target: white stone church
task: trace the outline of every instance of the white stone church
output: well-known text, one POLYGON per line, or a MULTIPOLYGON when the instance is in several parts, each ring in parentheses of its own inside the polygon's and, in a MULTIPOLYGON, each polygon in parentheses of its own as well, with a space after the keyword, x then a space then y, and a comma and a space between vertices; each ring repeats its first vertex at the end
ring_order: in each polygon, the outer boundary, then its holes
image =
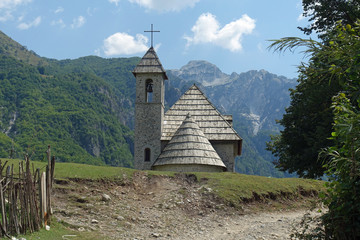
POLYGON ((168 78, 164 69, 153 47, 151 47, 147 52, 133 71, 136 81, 135 124, 135 143, 134 158, 135 168, 145 170, 158 170, 184 172, 209 172, 234 171, 235 156, 241 155, 242 145, 242 139, 233 128, 231 115, 222 115, 211 103, 195 84, 187 91, 180 98, 165 114, 164 110, 165 88, 164 83, 168 78))

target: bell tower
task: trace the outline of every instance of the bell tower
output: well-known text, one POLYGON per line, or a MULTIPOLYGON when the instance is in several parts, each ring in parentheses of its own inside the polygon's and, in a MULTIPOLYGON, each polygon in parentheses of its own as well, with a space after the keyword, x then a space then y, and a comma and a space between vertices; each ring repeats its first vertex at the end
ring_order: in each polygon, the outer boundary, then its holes
POLYGON ((151 169, 154 162, 161 153, 161 137, 164 114, 164 81, 168 79, 165 71, 152 45, 135 68, 133 72, 136 79, 135 119, 134 159, 135 168, 144 170, 151 169))

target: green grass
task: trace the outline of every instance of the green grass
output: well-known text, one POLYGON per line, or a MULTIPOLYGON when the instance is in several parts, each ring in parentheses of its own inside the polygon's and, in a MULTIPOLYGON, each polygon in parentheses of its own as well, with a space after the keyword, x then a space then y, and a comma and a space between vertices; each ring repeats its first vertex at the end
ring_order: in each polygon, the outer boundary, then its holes
MULTIPOLYGON (((65 163, 55 162, 55 177, 60 179, 65 178, 74 178, 95 180, 107 178, 116 180, 117 179, 122 179, 126 174, 126 177, 131 177, 136 170, 127 168, 116 167, 104 166, 98 166, 82 164, 72 163, 65 163)), ((7 166, 14 164, 14 172, 17 173, 20 160, 16 159, 0 159, 3 165, 7 160, 8 162, 7 166)), ((43 162, 31 161, 31 169, 34 164, 34 169, 38 168, 42 171, 45 171, 46 166, 48 162, 43 162)))
POLYGON ((224 172, 225 173, 194 173, 198 179, 207 179, 207 185, 214 190, 215 194, 226 201, 235 204, 241 203, 241 199, 250 199, 254 197, 254 193, 260 196, 267 196, 272 195, 273 197, 280 198, 286 195, 296 197, 300 196, 299 191, 300 190, 307 192, 322 190, 324 183, 320 181, 308 179, 292 178, 270 178, 266 177, 224 172))
MULTIPOLYGON (((233 195, 239 198, 251 198, 254 193, 261 195, 271 193, 279 193, 283 192, 288 193, 297 193, 301 187, 304 191, 319 190, 324 186, 322 181, 308 179, 294 178, 274 178, 225 172, 223 173, 198 173, 191 173, 195 174, 198 180, 205 179, 207 180, 205 184, 214 190, 221 197, 227 199, 231 199, 233 195)), ((57 163, 55 165, 55 178, 61 179, 72 178, 95 180, 105 179, 114 180, 121 180, 125 177, 131 179, 133 175, 137 170, 128 168, 105 166, 97 166, 73 163, 57 163)), ((150 171, 146 171, 149 177, 156 175, 161 175, 173 177, 177 174, 173 172, 150 171)), ((16 173, 18 169, 18 165, 21 160, 15 159, 0 159, 3 165, 5 161, 8 161, 8 165, 14 165, 14 172, 16 173)), ((44 171, 47 163, 45 162, 41 162, 31 161, 35 169, 39 168, 44 171)))
MULTIPOLYGON (((297 195, 300 189, 308 192, 311 191, 320 191, 323 187, 323 182, 309 179, 293 178, 274 178, 225 172, 223 173, 194 173, 199 181, 206 178, 205 185, 213 189, 215 194, 227 201, 232 202, 239 201, 239 199, 249 199, 253 197, 254 193, 261 196, 272 193, 279 197, 282 194, 292 194, 297 195)), ((73 178, 95 180, 103 179, 116 180, 123 180, 123 178, 132 179, 133 174, 138 170, 120 167, 100 166, 96 166, 83 164, 69 163, 55 163, 55 178, 60 179, 73 178)), ((171 177, 175 176, 174 172, 146 171, 149 177, 156 175, 163 175, 171 177)), ((17 172, 18 166, 20 160, 14 159, 0 159, 3 162, 8 161, 8 165, 14 164, 14 172, 17 172)), ((44 170, 47 163, 41 162, 31 161, 35 169, 38 168, 44 170)))
POLYGON ((72 230, 66 226, 68 225, 67 224, 53 220, 51 224, 51 227, 49 231, 45 230, 45 228, 40 229, 40 231, 30 234, 17 236, 18 240, 22 237, 23 237, 28 240, 61 240, 65 239, 74 240, 83 240, 81 239, 94 240, 102 239, 104 238, 97 233, 95 232, 81 232, 72 230))

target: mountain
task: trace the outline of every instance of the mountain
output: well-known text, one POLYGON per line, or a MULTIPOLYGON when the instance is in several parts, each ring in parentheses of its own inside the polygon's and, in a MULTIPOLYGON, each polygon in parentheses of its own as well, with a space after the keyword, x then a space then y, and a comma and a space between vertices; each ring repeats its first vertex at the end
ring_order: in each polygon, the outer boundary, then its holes
POLYGON ((113 61, 96 57, 88 57, 75 60, 67 60, 59 61, 39 57, 8 38, 1 37, 0 49, 7 49, 0 54, 0 132, 0 157, 8 157, 11 149, 15 151, 14 156, 22 158, 23 153, 28 153, 34 159, 43 159, 48 143, 52 146, 58 161, 86 163, 101 165, 106 164, 116 166, 133 167, 133 132, 127 125, 131 126, 133 113, 133 103, 129 99, 128 87, 119 87, 134 84, 134 79, 128 77, 139 60, 138 58, 126 59, 117 59, 113 61), (106 80, 106 74, 110 74, 109 78, 116 75, 113 81, 106 80), (92 70, 90 63, 97 66, 98 73, 92 70))
POLYGON ((167 71, 171 83, 175 82, 171 79, 176 78, 178 83, 175 87, 182 88, 196 82, 202 86, 201 88, 216 107, 224 114, 229 114, 233 115, 233 119, 234 127, 244 140, 243 155, 237 160, 236 167, 237 171, 251 174, 275 176, 289 176, 275 169, 272 163, 273 157, 266 149, 266 142, 270 140, 270 134, 275 134, 280 131, 280 127, 275 121, 281 118, 290 102, 289 89, 296 87, 296 80, 272 74, 264 70, 256 71, 254 70, 243 73, 233 73, 229 75, 224 73, 213 64, 205 61, 191 61, 179 70, 171 70, 167 71))
POLYGON ((0 32, 0 55, 13 57, 17 60, 22 61, 34 66, 40 66, 47 65, 47 63, 46 59, 42 58, 35 53, 35 52, 27 50, 28 49, 24 46, 20 45, 20 44, 13 40, 1 31, 0 32))
POLYGON ((219 109, 222 109, 250 123, 249 134, 256 135, 259 130, 279 130, 279 126, 275 125, 275 120, 281 118, 284 113, 284 109, 288 106, 290 100, 289 93, 289 88, 294 88, 296 85, 296 80, 272 74, 264 70, 256 71, 254 70, 239 74, 235 73, 228 75, 223 72, 213 64, 205 61, 191 61, 179 70, 168 70, 167 73, 171 78, 177 78, 186 82, 196 82, 201 84, 207 95, 219 109))
MULTIPOLYGON (((30 154, 33 159, 44 159, 44 152, 50 143, 58 161, 133 167, 133 140, 135 89, 135 80, 132 71, 141 58, 114 58, 106 59, 95 56, 82 57, 74 60, 59 60, 43 58, 19 44, 0 31, 0 157, 7 157, 11 154, 21 158, 24 153, 30 154)), ((289 104, 289 88, 293 88, 296 84, 294 80, 272 74, 264 70, 239 73, 226 74, 213 64, 203 61, 192 61, 178 70, 167 70, 169 79, 166 83, 165 105, 168 110, 178 99, 195 82, 216 107, 224 114, 233 114, 234 127, 244 140, 242 156, 237 160, 236 170, 241 173, 281 177, 287 175, 274 168, 271 154, 265 150, 265 142, 269 140, 270 134, 277 133, 280 129, 274 120, 281 119, 285 107, 289 104)))
POLYGON ((168 72, 172 75, 178 78, 183 79, 187 81, 196 81, 200 83, 204 86, 212 86, 221 85, 226 83, 230 81, 231 77, 221 71, 217 66, 206 61, 190 61, 187 65, 183 66, 180 70, 169 70, 168 72))

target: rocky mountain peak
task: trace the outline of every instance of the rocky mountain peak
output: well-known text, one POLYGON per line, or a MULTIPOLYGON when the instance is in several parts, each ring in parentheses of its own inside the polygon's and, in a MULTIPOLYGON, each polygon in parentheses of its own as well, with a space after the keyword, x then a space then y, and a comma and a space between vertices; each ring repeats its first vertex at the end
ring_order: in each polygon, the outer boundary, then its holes
POLYGON ((181 72, 186 72, 191 74, 192 73, 196 73, 211 74, 219 76, 222 74, 223 74, 219 68, 215 65, 209 62, 202 60, 195 60, 191 61, 180 69, 181 72))
POLYGON ((213 86, 226 83, 230 80, 230 76, 224 73, 215 65, 209 62, 202 60, 193 60, 184 66, 179 70, 170 70, 171 74, 176 76, 187 81, 193 81, 200 82, 204 86, 213 86))

